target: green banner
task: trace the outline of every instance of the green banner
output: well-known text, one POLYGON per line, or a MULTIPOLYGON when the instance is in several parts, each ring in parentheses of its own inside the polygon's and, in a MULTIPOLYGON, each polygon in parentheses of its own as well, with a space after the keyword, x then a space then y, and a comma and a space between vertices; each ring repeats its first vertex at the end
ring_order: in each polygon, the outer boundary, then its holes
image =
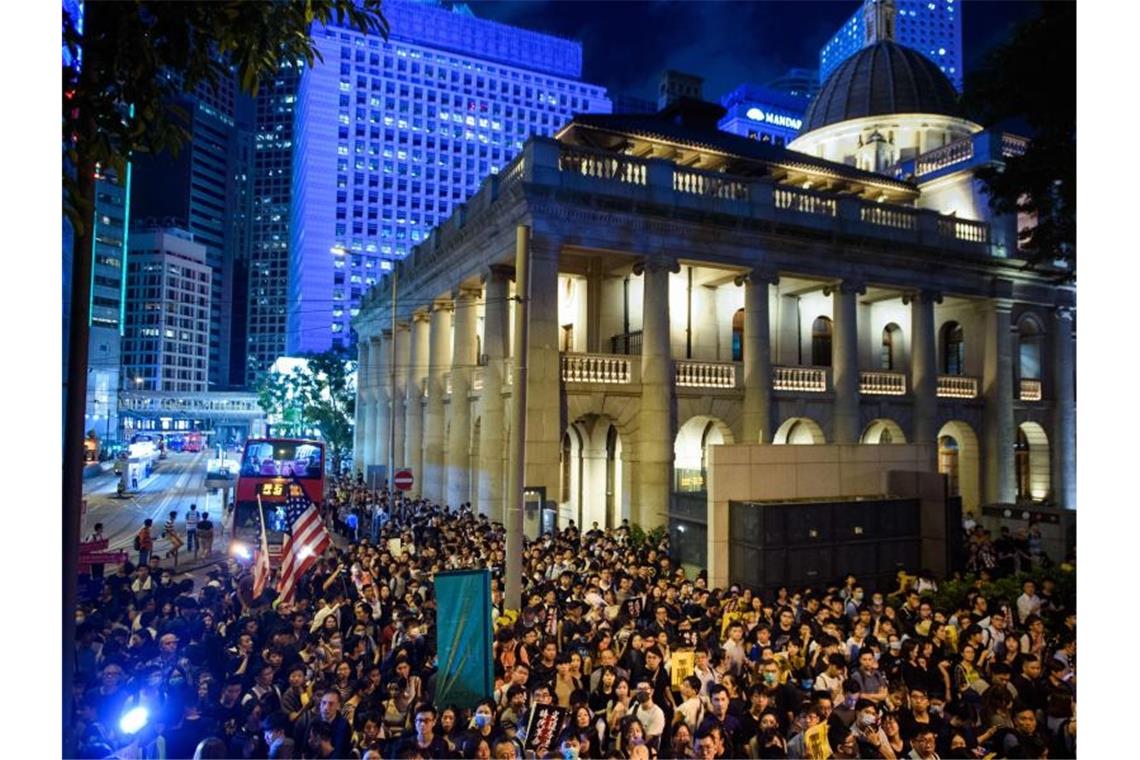
POLYGON ((437 573, 433 579, 437 605, 437 632, 438 672, 436 678, 435 703, 439 705, 454 704, 462 708, 473 708, 479 699, 492 696, 494 688, 490 580, 489 570, 462 570, 437 573))

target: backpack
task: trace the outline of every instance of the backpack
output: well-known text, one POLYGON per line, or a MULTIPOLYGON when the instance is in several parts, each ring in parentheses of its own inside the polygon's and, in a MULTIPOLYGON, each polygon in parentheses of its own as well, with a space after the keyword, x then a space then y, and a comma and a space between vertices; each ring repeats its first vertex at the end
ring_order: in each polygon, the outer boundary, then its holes
POLYGON ((134 538, 134 543, 133 543, 135 551, 140 551, 142 547, 141 544, 141 538, 137 533, 134 538))

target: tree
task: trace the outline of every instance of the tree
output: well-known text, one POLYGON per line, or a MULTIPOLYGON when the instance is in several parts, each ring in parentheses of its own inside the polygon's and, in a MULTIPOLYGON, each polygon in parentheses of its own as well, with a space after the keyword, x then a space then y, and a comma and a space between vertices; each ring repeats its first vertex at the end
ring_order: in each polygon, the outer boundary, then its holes
POLYGON ((964 100, 968 110, 986 127, 1011 118, 1023 118, 1030 129, 1031 142, 1023 155, 1005 158, 1002 165, 979 173, 994 209, 1004 213, 1024 213, 1033 221, 1020 238, 1029 267, 1050 268, 1057 259, 1066 261, 1065 279, 1076 279, 1076 2, 1043 2, 1040 15, 1016 28, 1010 40, 989 52, 982 66, 967 77, 964 100))
POLYGON ((129 157, 140 152, 176 151, 188 137, 172 101, 180 93, 194 92, 200 85, 213 85, 234 73, 244 91, 255 94, 262 77, 274 73, 280 60, 304 60, 310 65, 320 57, 309 34, 313 23, 336 23, 387 36, 387 23, 380 12, 380 0, 215 0, 211 2, 159 2, 152 0, 86 2, 82 36, 66 12, 63 16, 63 42, 71 54, 62 67, 63 212, 73 228, 64 430, 63 516, 62 663, 63 756, 76 756, 71 733, 71 674, 74 669, 74 619, 82 489, 82 461, 89 329, 85 316, 92 279, 91 258, 96 172, 108 170, 123 178, 129 157))
POLYGON ((325 352, 305 356, 307 366, 294 368, 288 372, 271 371, 264 376, 258 390, 260 405, 275 422, 277 432, 297 436, 308 435, 310 430, 315 430, 328 447, 334 472, 340 472, 342 460, 353 444, 355 405, 355 362, 349 359, 343 350, 333 349, 325 352))

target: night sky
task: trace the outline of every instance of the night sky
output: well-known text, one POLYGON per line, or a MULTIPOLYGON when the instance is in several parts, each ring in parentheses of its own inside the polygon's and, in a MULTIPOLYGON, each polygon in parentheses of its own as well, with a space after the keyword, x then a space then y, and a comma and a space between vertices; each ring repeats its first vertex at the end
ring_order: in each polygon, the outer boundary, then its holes
MULTIPOLYGON (((818 52, 833 32, 862 4, 857 0, 840 2, 819 0, 773 0, 765 2, 700 2, 560 0, 475 0, 467 3, 477 16, 580 41, 583 46, 583 80, 607 87, 611 92, 655 100, 659 72, 672 68, 705 77, 703 98, 714 101, 741 83, 764 83, 792 68, 818 68, 818 52)), ((1036 15, 1039 3, 1028 0, 1014 2, 966 0, 962 4, 965 67, 968 73, 988 49, 1006 38, 1012 25, 1036 15)))

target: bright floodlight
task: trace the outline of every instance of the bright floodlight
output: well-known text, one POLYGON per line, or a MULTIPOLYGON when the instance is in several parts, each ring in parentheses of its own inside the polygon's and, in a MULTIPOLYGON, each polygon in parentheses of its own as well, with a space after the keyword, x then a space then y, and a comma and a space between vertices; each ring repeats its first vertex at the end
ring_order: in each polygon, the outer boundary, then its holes
POLYGON ((236 542, 231 546, 231 553, 243 559, 250 559, 251 555, 249 548, 244 544, 236 542))
POLYGON ((120 731, 124 734, 131 735, 136 733, 146 725, 148 718, 148 712, 145 706, 137 706, 128 711, 121 717, 119 725, 120 731))
POLYGON ((312 549, 308 546, 303 546, 298 553, 300 558, 303 559, 308 557, 312 555, 312 549))

